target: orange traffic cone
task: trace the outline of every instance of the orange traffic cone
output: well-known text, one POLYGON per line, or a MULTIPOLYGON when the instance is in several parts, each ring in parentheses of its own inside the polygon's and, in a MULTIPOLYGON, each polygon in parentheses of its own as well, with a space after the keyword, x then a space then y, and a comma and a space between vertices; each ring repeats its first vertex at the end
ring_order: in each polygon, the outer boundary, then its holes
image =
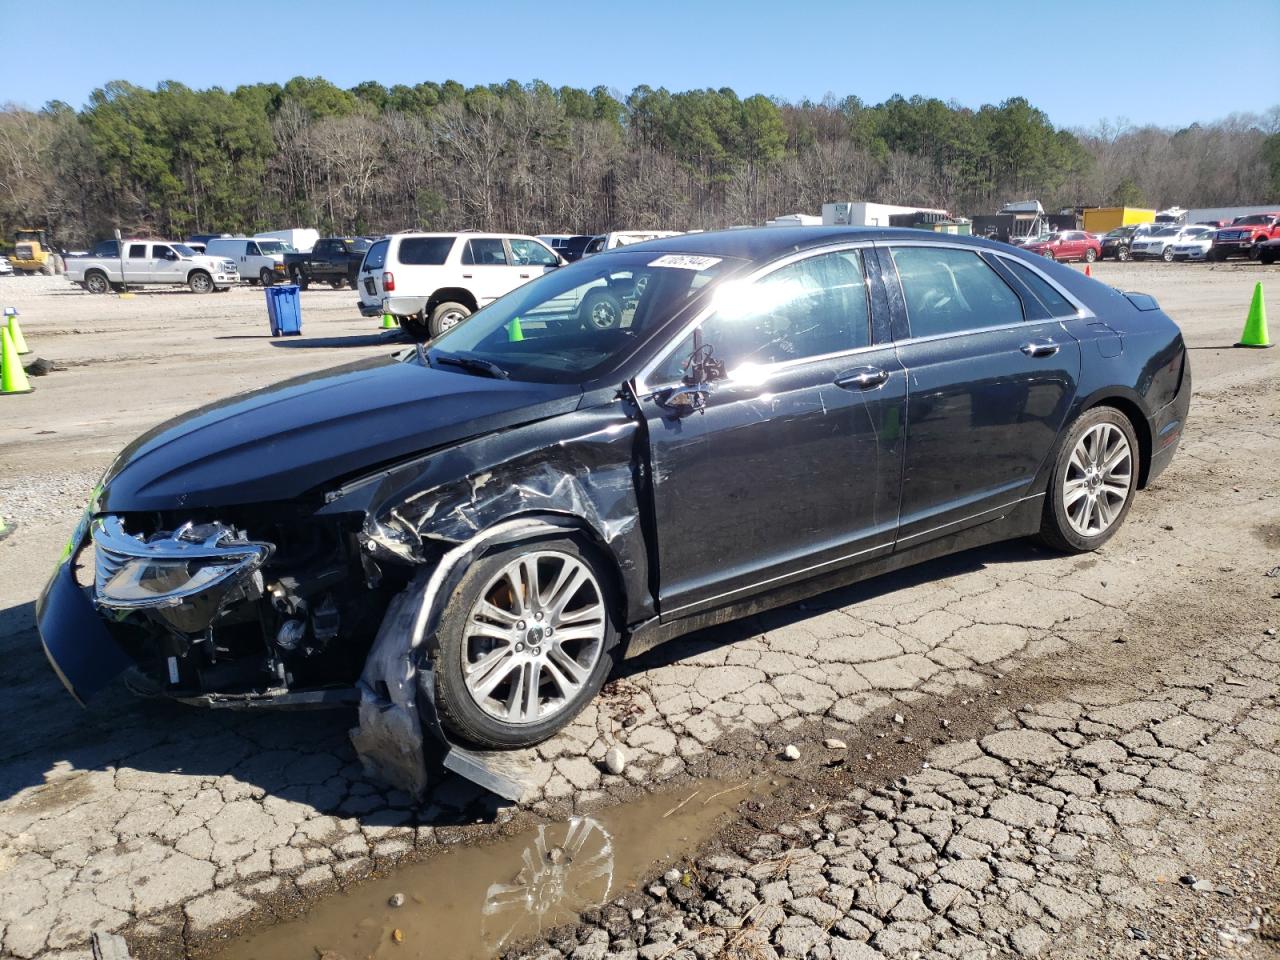
POLYGON ((1090 263, 1086 263, 1084 269, 1084 275, 1088 277, 1092 277, 1092 271, 1090 263))

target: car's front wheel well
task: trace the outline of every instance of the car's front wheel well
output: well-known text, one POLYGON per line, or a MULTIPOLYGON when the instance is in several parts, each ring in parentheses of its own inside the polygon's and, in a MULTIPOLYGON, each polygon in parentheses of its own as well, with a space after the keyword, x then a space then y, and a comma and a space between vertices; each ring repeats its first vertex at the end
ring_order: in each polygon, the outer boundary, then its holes
POLYGON ((429 299, 424 312, 425 316, 429 318, 434 310, 439 304, 452 301, 462 304, 473 312, 478 309, 478 304, 473 294, 464 288, 442 288, 435 291, 429 299))
POLYGON ((1086 410, 1102 406, 1108 406, 1118 410, 1128 419, 1137 437, 1139 445, 1139 466, 1138 489, 1145 488, 1148 479, 1152 450, 1152 439, 1149 422, 1138 405, 1130 399, 1120 396, 1106 396, 1093 401, 1086 410))

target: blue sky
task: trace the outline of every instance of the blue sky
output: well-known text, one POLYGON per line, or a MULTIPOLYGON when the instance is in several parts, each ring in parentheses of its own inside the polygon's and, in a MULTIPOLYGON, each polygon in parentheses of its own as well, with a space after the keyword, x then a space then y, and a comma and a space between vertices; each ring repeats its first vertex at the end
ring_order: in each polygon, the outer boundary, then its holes
POLYGON ((899 92, 953 99, 971 107, 1023 94, 1060 126, 1091 125, 1103 117, 1172 126, 1280 104, 1274 61, 1280 46, 1280 0, 1215 0, 1008 2, 739 0, 735 2, 567 0, 404 2, 397 0, 271 0, 262 4, 62 0, 54 6, 22 0, 0 0, 0 24, 6 67, 0 75, 0 99, 36 107, 55 97, 80 107, 93 89, 114 78, 149 86, 170 78, 197 87, 286 80, 295 75, 321 75, 343 87, 371 78, 387 85, 453 78, 465 84, 541 79, 555 85, 608 86, 624 92, 641 83, 673 89, 730 86, 743 96, 758 92, 793 100, 853 93, 872 103, 899 92))

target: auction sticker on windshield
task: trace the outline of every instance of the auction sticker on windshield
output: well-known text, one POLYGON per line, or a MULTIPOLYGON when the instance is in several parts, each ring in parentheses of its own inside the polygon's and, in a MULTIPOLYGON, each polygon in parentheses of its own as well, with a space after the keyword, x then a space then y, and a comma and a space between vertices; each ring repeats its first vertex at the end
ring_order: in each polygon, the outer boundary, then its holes
POLYGON ((701 271, 720 263, 722 258, 714 257, 690 255, 669 254, 661 256, 648 264, 649 267, 665 267, 701 271))

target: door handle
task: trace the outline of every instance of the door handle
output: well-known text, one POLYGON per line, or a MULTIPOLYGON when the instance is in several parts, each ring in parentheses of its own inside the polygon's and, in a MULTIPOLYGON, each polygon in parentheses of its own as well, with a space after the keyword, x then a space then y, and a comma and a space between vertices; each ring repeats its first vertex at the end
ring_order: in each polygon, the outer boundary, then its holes
POLYGON ((462 277, 467 279, 471 279, 473 275, 469 273, 463 273, 462 277))
POLYGON ((526 273, 521 273, 518 275, 522 278, 530 278, 532 274, 526 273))
POLYGON ((1059 351, 1060 347, 1057 343, 1051 340, 1042 340, 1038 341, 1033 341, 1022 345, 1020 349, 1025 354, 1030 357, 1045 357, 1054 355, 1059 351))
POLYGON ((889 373, 883 369, 871 367, 864 367, 838 376, 834 382, 837 386, 847 389, 870 389, 884 384, 889 379, 889 373))

